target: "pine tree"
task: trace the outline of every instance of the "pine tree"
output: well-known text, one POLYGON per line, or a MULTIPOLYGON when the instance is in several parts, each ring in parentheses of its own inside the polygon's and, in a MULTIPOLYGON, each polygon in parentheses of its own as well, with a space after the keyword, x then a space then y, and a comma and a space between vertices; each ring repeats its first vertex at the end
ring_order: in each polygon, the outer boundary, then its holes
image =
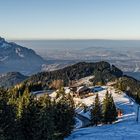
POLYGON ((110 110, 109 106, 110 108, 109 99, 109 95, 108 90, 103 101, 103 121, 106 125, 107 124, 110 118, 110 110))
POLYGON ((65 91, 64 87, 60 87, 58 91, 57 90, 56 99, 60 97, 64 97, 65 95, 65 91))
POLYGON ((33 139, 34 140, 36 137, 37 133, 39 130, 39 122, 38 124, 39 118, 40 110, 38 102, 35 98, 34 96, 30 96, 29 98, 29 102, 26 107, 26 104, 23 108, 22 116, 20 120, 21 126, 22 128, 21 129, 24 139, 29 140, 33 139))
POLYGON ((110 93, 109 97, 110 111, 110 118, 109 123, 111 123, 117 119, 117 112, 115 104, 112 96, 111 95, 110 93))
POLYGON ((93 104, 93 109, 91 111, 91 122, 92 124, 97 126, 98 124, 102 122, 102 112, 101 105, 98 94, 96 94, 95 100, 93 104))
POLYGON ((16 101, 17 111, 17 133, 18 133, 17 137, 19 137, 16 139, 24 140, 25 138, 24 134, 25 135, 26 135, 24 131, 22 131, 26 129, 25 126, 25 114, 28 112, 26 112, 27 110, 26 109, 28 108, 30 97, 31 99, 30 94, 28 88, 25 88, 25 89, 22 95, 19 95, 16 101))
POLYGON ((39 120, 39 131, 37 133, 36 139, 39 140, 53 140, 54 138, 55 128, 54 123, 53 112, 54 114, 53 109, 53 105, 49 96, 47 95, 44 96, 39 99, 40 108, 41 110, 39 120))
POLYGON ((72 108, 74 109, 75 108, 75 104, 73 98, 69 92, 66 96, 68 105, 72 108))
POLYGON ((75 118, 75 104, 73 98, 70 94, 70 92, 67 96, 68 112, 69 115, 67 116, 69 116, 68 121, 69 119, 68 124, 69 122, 69 128, 68 133, 69 135, 74 128, 75 120, 74 116, 75 118))
POLYGON ((74 103, 73 99, 70 94, 66 95, 64 91, 64 88, 61 89, 60 94, 60 99, 56 101, 52 101, 49 96, 44 96, 38 99, 34 96, 30 95, 29 90, 26 86, 23 93, 17 96, 17 92, 13 97, 13 91, 11 95, 10 91, 12 91, 13 90, 8 90, 0 89, 0 139, 3 140, 12 140, 10 139, 17 140, 49 140, 63 140, 65 136, 68 136, 71 132, 74 126, 75 122, 74 115, 75 117, 75 112, 74 103))
POLYGON ((117 116, 117 113, 115 104, 113 100, 113 96, 112 98, 111 94, 108 93, 108 90, 103 101, 103 119, 105 124, 110 123, 111 123, 116 120, 117 116))
POLYGON ((70 95, 66 96, 67 95, 63 96, 62 97, 59 101, 56 102, 55 106, 54 121, 56 128, 56 134, 55 132, 56 139, 64 139, 64 137, 69 135, 73 129, 74 127, 75 121, 74 116, 75 118, 75 111, 73 103, 73 101, 70 95))
POLYGON ((3 138, 5 140, 14 139, 16 138, 16 134, 13 132, 15 132, 16 122, 16 107, 12 104, 10 104, 10 100, 12 97, 12 95, 5 90, 4 89, 0 89, 0 138, 3 138))

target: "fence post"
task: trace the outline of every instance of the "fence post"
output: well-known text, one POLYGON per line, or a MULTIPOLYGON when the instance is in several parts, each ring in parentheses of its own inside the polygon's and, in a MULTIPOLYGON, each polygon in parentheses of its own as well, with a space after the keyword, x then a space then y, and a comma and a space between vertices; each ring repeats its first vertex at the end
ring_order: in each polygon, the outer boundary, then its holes
POLYGON ((139 120, 139 104, 137 107, 137 116, 136 121, 138 124, 139 120))

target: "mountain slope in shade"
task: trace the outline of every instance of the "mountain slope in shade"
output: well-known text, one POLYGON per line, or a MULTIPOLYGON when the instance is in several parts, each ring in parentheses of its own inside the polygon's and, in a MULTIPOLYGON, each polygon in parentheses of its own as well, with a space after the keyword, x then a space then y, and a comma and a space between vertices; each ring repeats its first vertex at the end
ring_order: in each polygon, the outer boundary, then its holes
POLYGON ((46 63, 45 62, 45 60, 41 57, 38 55, 31 49, 26 48, 11 42, 10 43, 6 41, 5 40, 5 39, 0 37, 0 73, 4 73, 13 71, 17 71, 22 73, 25 74, 32 74, 41 70, 42 64, 46 63))
POLYGON ((10 87, 19 83, 23 81, 29 77, 27 76, 25 76, 18 72, 8 72, 10 73, 2 74, 0 76, 0 87, 10 87))

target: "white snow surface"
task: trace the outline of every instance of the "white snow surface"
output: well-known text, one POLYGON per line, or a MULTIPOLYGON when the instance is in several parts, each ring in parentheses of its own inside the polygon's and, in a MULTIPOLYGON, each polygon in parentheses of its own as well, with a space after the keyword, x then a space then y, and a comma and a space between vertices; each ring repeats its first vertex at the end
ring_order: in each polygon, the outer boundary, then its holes
POLYGON ((17 53, 19 57, 23 58, 25 56, 21 53, 21 49, 20 48, 16 48, 16 53, 17 53))
MULTIPOLYGON (((113 96, 115 103, 117 107, 123 110, 123 116, 119 118, 118 119, 114 124, 98 126, 96 128, 95 126, 91 127, 77 129, 73 131, 71 135, 67 138, 64 139, 67 140, 140 140, 140 121, 138 124, 136 121, 137 107, 138 105, 134 102, 124 93, 120 94, 116 94, 114 89, 109 87, 109 90, 110 92, 113 96)), ((76 99, 80 102, 84 103, 89 106, 91 105, 93 101, 95 96, 93 96, 83 99, 76 99)), ((106 90, 104 90, 98 92, 101 101, 102 101, 106 92, 106 90)), ((83 115, 83 111, 82 111, 79 109, 76 111, 82 115, 83 115)), ((87 114, 83 116, 87 116, 89 119, 89 114, 88 116, 87 114)))
POLYGON ((77 82, 73 85, 79 86, 78 85, 80 86, 81 85, 88 85, 86 86, 92 85, 92 82, 90 80, 94 78, 96 76, 89 76, 82 78, 76 81, 77 82))
POLYGON ((8 57, 9 56, 4 56, 6 57, 0 58, 0 60, 1 62, 6 60, 8 57))

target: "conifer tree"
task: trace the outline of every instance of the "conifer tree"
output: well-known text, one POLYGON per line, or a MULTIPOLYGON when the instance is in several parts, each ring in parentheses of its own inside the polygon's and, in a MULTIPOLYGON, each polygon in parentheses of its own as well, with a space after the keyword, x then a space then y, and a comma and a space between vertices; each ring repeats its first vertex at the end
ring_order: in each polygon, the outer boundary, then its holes
POLYGON ((112 95, 108 93, 108 90, 103 101, 103 119, 105 124, 110 123, 111 123, 116 120, 117 116, 117 113, 115 104, 112 96, 110 96, 112 95))
POLYGON ((55 129, 53 117, 53 105, 49 96, 47 95, 44 96, 39 98, 38 102, 40 107, 40 112, 38 121, 39 125, 38 123, 39 130, 36 133, 36 138, 34 139, 39 140, 53 140, 54 138, 55 129))
POLYGON ((61 97, 61 98, 58 99, 60 100, 52 101, 48 95, 40 98, 30 95, 28 88, 25 88, 23 94, 18 95, 18 97, 16 93, 16 99, 13 95, 13 91, 11 95, 7 90, 0 89, 0 139, 5 140, 37 140, 63 140, 65 136, 68 136, 71 132, 74 126, 75 122, 74 116, 75 116, 74 102, 73 99, 70 94, 65 95, 64 88, 62 88, 60 93, 61 97))
POLYGON ((111 95, 110 93, 109 97, 110 111, 110 118, 109 123, 111 123, 116 120, 117 116, 117 112, 115 104, 112 96, 111 95))
POLYGON ((107 124, 110 118, 110 110, 109 106, 110 108, 109 99, 109 95, 108 90, 103 101, 103 121, 106 125, 107 124))
POLYGON ((11 96, 6 90, 2 89, 0 89, 0 138, 3 138, 5 140, 15 139, 16 135, 14 132, 15 132, 15 127, 13 126, 16 126, 16 109, 14 105, 9 103, 11 96))
POLYGON ((74 110, 75 106, 73 98, 69 92, 66 96, 68 105, 70 106, 68 107, 72 107, 74 110))
POLYGON ((74 115, 75 117, 75 112, 73 103, 72 99, 70 95, 66 96, 66 93, 60 100, 56 102, 55 107, 54 120, 56 128, 56 138, 59 139, 63 139, 64 137, 69 135, 73 129, 74 127, 75 122, 74 115))
POLYGON ((92 124, 97 126, 98 124, 102 122, 102 112, 101 105, 98 94, 96 94, 95 100, 93 104, 93 109, 91 111, 91 122, 92 124))
POLYGON ((65 96, 65 91, 64 87, 60 87, 58 91, 57 90, 56 99, 60 97, 65 96))
POLYGON ((29 98, 29 102, 26 107, 25 105, 23 108, 22 116, 20 120, 21 126, 22 128, 21 129, 24 139, 29 140, 33 139, 34 140, 36 137, 37 133, 39 130, 39 119, 40 109, 38 105, 38 101, 36 100, 34 96, 30 96, 29 98))

